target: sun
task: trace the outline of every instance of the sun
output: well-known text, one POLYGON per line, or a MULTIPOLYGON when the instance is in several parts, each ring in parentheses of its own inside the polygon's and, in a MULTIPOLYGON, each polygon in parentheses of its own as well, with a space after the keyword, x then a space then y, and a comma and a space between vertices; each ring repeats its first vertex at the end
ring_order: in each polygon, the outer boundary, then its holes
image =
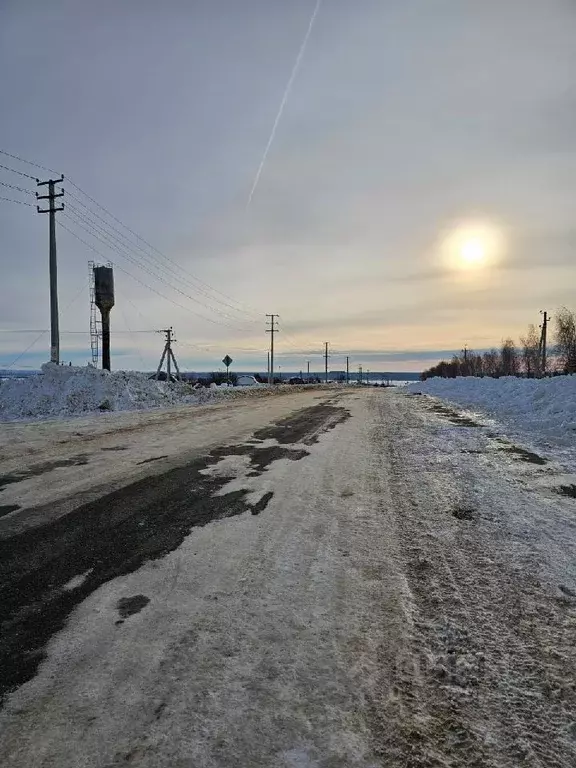
POLYGON ((502 230, 493 223, 473 222, 460 223, 452 227, 445 233, 441 243, 441 252, 444 263, 450 270, 471 273, 485 271, 501 259, 504 249, 504 239, 502 230))
POLYGON ((484 244, 478 239, 470 239, 463 243, 460 249, 460 257, 465 266, 480 266, 486 257, 486 252, 484 244))

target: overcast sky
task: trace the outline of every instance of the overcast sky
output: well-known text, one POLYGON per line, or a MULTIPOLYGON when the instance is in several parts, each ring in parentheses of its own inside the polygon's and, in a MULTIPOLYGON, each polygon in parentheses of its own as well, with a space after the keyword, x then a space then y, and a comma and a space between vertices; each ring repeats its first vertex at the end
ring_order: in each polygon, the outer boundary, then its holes
MULTIPOLYGON (((79 364, 89 361, 87 260, 115 261, 117 301, 112 315, 114 367, 153 367, 161 351, 161 336, 142 332, 173 325, 180 343, 175 350, 185 369, 214 369, 228 352, 239 369, 266 368, 264 313, 280 313, 279 362, 284 369, 299 370, 309 358, 319 367, 322 342, 331 341, 333 368, 343 368, 343 355, 374 370, 417 370, 466 343, 476 349, 497 345, 504 336, 518 337, 542 309, 576 305, 574 270, 576 175, 576 5, 567 0, 323 0, 250 207, 246 202, 317 0, 101 0, 0 0, 0 148, 62 173, 172 261, 167 262, 140 242, 141 250, 112 249, 60 213, 59 220, 101 252, 101 257, 60 228, 58 235, 61 321, 62 335, 62 358, 79 364), (444 264, 440 245, 444 232, 478 220, 501 232, 505 247, 489 267, 466 275, 444 264), (195 284, 176 264, 204 282, 195 284)), ((5 332, 48 328, 48 220, 33 208, 0 201, 1 304, 0 365, 10 364, 39 334, 5 332)), ((49 357, 49 334, 45 334, 16 365, 36 365, 49 357)), ((0 181, 35 190, 35 182, 0 169, 0 181)), ((45 172, 0 155, 1 164, 45 178, 45 172)), ((63 186, 106 220, 105 214, 66 181, 63 186)), ((2 196, 36 202, 25 193, 0 186, 2 196)))

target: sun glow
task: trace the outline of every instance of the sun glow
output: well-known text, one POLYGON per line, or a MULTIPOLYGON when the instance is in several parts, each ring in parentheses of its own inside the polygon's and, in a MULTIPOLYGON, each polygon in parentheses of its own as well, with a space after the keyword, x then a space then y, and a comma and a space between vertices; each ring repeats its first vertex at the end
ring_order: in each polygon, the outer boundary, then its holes
POLYGON ((455 270, 481 270, 497 262, 503 254, 503 236, 501 231, 493 225, 487 224, 460 224, 449 231, 442 241, 442 255, 446 265, 455 270))

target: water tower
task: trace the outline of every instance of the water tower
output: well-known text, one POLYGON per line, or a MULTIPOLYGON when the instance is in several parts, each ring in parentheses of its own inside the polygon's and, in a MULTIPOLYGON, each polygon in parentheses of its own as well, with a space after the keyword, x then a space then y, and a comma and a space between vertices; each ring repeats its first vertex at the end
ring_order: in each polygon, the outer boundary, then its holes
POLYGON ((94 286, 94 301, 101 314, 102 361, 102 369, 111 370, 110 351, 110 312, 115 303, 114 296, 114 286, 113 269, 111 265, 107 266, 99 266, 93 266, 94 286))

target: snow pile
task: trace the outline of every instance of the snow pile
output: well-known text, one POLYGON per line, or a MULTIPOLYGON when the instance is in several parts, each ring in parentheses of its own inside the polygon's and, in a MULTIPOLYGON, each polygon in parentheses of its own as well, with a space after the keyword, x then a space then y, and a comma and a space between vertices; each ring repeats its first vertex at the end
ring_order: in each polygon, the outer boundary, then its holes
POLYGON ((48 363, 41 367, 43 374, 20 380, 7 380, 0 383, 0 420, 77 415, 99 410, 106 411, 129 410, 179 404, 196 400, 190 387, 184 384, 175 385, 149 379, 146 374, 131 372, 109 372, 90 367, 67 367, 48 363))
POLYGON ((419 392, 442 398, 456 404, 481 411, 508 425, 518 432, 526 433, 533 438, 543 438, 548 444, 571 447, 576 446, 576 376, 559 376, 554 378, 536 379, 522 379, 514 377, 490 378, 461 377, 454 379, 433 378, 424 382, 411 384, 405 388, 412 393, 419 392))
MULTIPOLYGON (((239 387, 217 386, 195 389, 189 383, 183 382, 169 383, 150 379, 147 373, 120 371, 109 372, 91 367, 79 367, 61 366, 48 363, 42 366, 42 375, 35 375, 27 378, 0 381, 0 422, 18 419, 39 419, 83 415, 94 412, 137 410, 188 404, 208 404, 240 398, 273 396, 288 390, 284 387, 278 387, 272 390, 265 386, 239 387)), ((296 386, 289 388, 292 392, 300 390, 296 386)))

